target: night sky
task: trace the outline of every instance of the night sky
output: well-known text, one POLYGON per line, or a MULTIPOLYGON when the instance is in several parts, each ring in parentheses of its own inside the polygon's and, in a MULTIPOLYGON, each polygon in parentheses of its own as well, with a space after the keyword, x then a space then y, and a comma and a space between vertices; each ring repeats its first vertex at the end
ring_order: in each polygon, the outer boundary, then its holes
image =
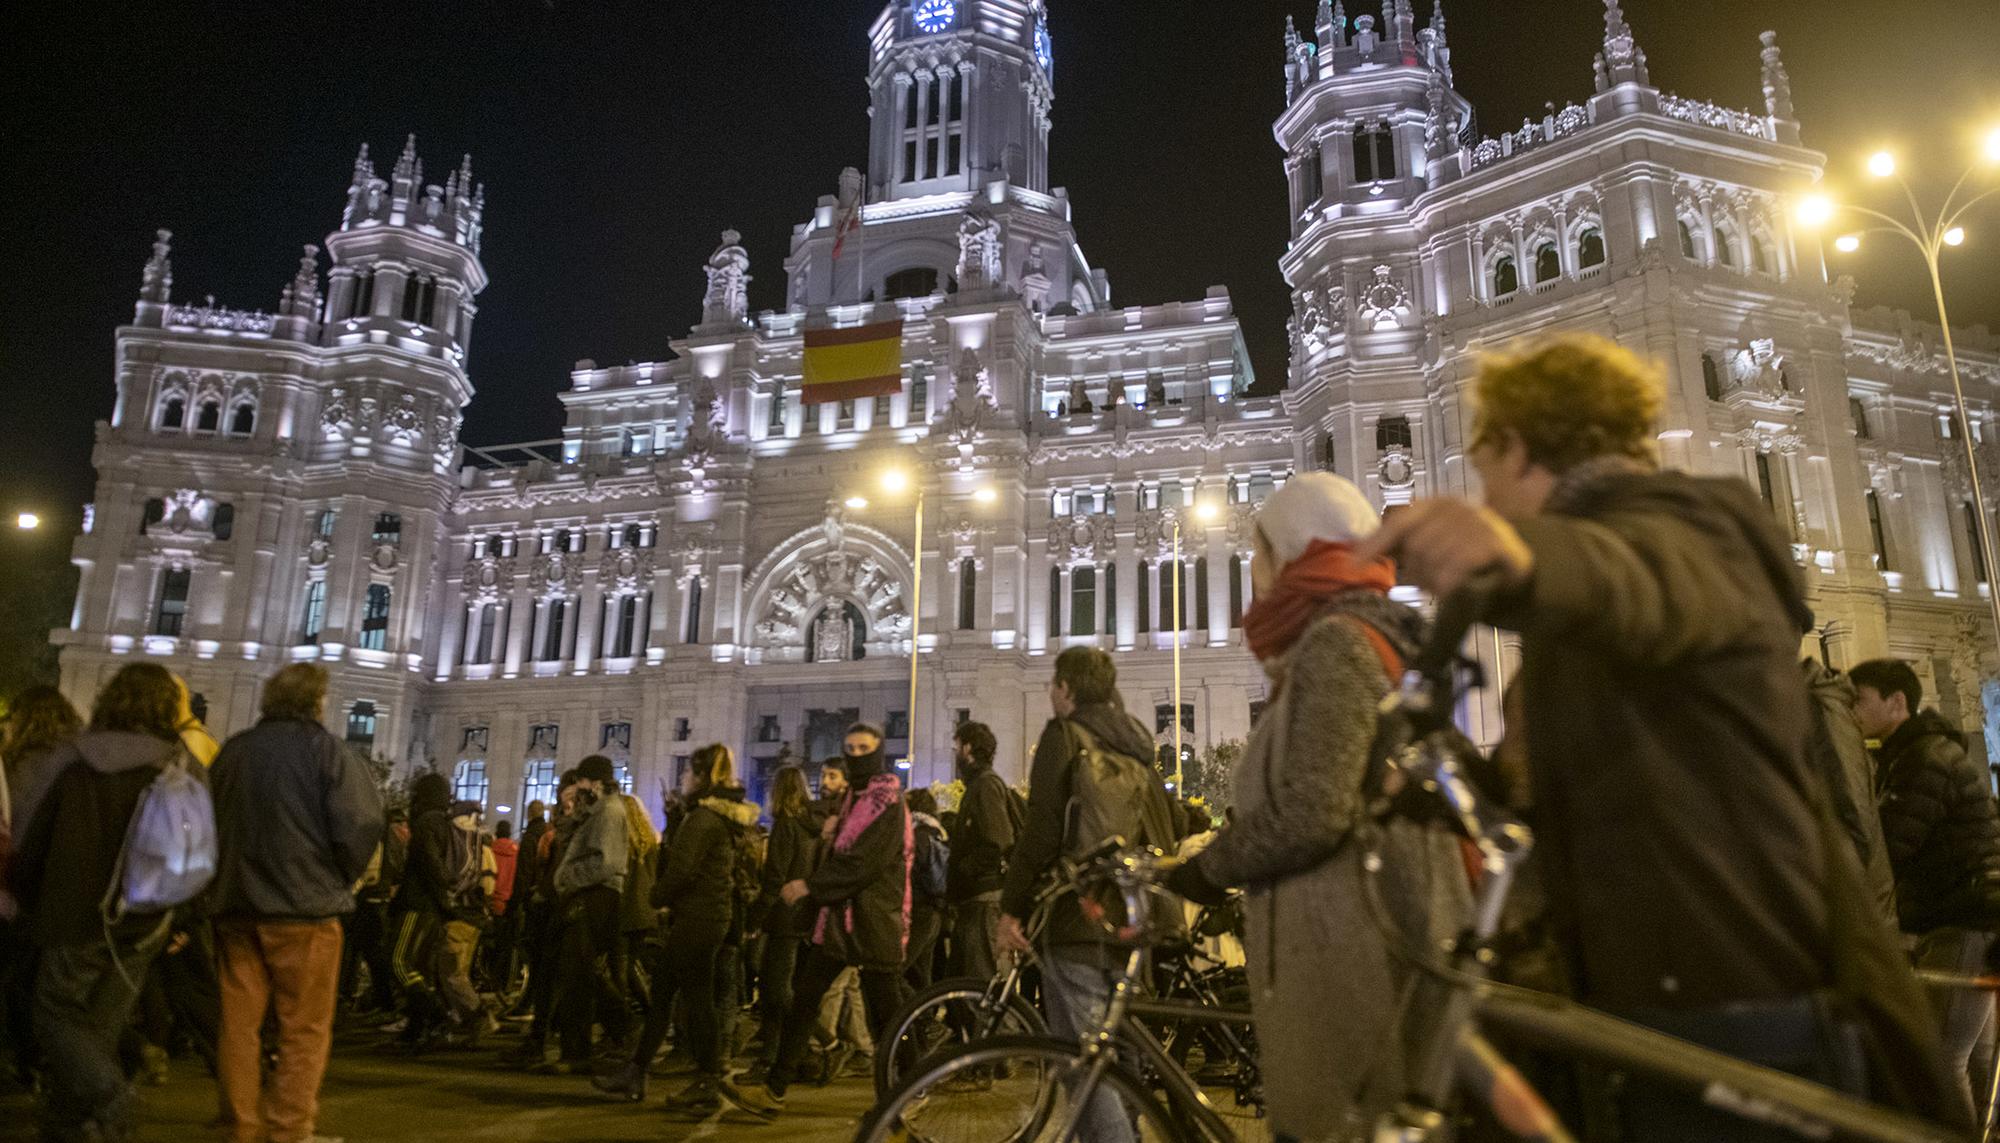
MULTIPOLYGON (((488 194, 483 256, 493 283, 478 302, 466 440, 477 445, 556 436, 561 422, 557 395, 574 360, 657 360, 698 315, 703 263, 724 227, 740 229, 753 260, 752 308, 779 306, 789 234, 846 165, 865 166, 865 34, 877 0, 664 0, 632 5, 538 0, 228 6, 169 3, 47 5, 0 46, 0 152, 7 166, 0 250, 0 380, 9 395, 0 512, 37 508, 71 518, 89 495, 91 424, 111 409, 113 328, 129 318, 154 228, 174 230, 175 299, 272 309, 300 254, 337 222, 357 145, 367 140, 384 175, 411 131, 435 182, 468 151, 488 194)), ((1288 294, 1275 266, 1286 237, 1284 176, 1269 124, 1282 108, 1281 34, 1287 12, 1309 29, 1315 0, 1050 0, 1057 61, 1053 181, 1069 188, 1082 245, 1122 305, 1200 298, 1211 283, 1232 289, 1263 384, 1282 380, 1288 294)), ((1761 112, 1756 33, 1778 29, 1808 145, 1831 152, 1839 180, 1878 142, 1901 140, 1924 188, 1939 195, 1970 155, 1975 125, 2000 122, 2000 5, 1987 0, 1767 0, 1759 4, 1630 0, 1625 7, 1661 88, 1761 112)), ((1456 77, 1490 135, 1591 91, 1591 58, 1603 31, 1599 0, 1447 0, 1456 77)), ((1956 324, 2000 323, 2000 199, 1947 270, 1956 324)), ((1914 252, 1879 244, 1851 261, 1863 304, 1894 303, 1928 316, 1930 301, 1914 252)))

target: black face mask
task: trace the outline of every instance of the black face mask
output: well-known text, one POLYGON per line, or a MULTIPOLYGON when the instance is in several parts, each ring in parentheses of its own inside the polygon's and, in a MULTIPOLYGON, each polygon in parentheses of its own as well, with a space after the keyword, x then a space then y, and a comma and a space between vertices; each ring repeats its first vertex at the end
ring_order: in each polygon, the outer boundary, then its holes
POLYGON ((858 789, 883 772, 884 762, 881 750, 879 746, 868 754, 859 756, 849 755, 844 758, 846 768, 845 772, 851 789, 858 789))

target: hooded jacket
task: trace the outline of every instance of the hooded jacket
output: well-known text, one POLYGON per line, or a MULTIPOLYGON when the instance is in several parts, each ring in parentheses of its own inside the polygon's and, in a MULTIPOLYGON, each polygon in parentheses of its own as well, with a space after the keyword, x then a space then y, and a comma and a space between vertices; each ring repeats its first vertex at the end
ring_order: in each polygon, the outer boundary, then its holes
POLYGON ((554 876, 553 884, 558 897, 565 900, 584 890, 600 887, 622 892, 627 870, 628 830, 625 813, 614 794, 604 793, 579 816, 575 833, 569 838, 554 876))
MULTIPOLYGON (((11 887, 29 923, 29 932, 43 948, 105 941, 101 910, 137 802, 153 780, 182 750, 181 743, 132 732, 89 731, 48 758, 50 779, 20 837, 9 874, 11 887)), ((140 916, 123 921, 137 934, 158 924, 158 918, 140 916)), ((189 768, 200 778, 206 773, 199 767, 189 768)))
POLYGON ((1830 806, 1861 862, 1865 886, 1883 918, 1892 926, 1899 925, 1894 874, 1882 830, 1882 820, 1877 808, 1875 765, 1852 711, 1856 690, 1849 679, 1808 657, 1800 664, 1816 713, 1813 730, 1815 746, 1813 754, 1828 789, 1830 806))
POLYGON ((1682 1009, 1800 996, 1830 983, 1829 856, 1815 807, 1822 798, 1807 762, 1812 713, 1796 662, 1800 632, 1810 626, 1791 556, 1762 501, 1741 481, 1615 470, 1571 472, 1544 514, 1517 525, 1535 560, 1531 581, 1499 603, 1493 619, 1522 634, 1526 731, 1533 772, 1538 844, 1558 931, 1566 942, 1580 997, 1611 1010, 1682 1009))
POLYGON ((218 830, 219 863, 209 899, 217 917, 320 920, 353 912, 353 886, 364 874, 386 827, 380 797, 368 768, 318 722, 268 717, 224 744, 210 771, 218 830))
POLYGON ((653 907, 668 909, 668 942, 720 943, 730 929, 735 905, 735 873, 739 844, 761 814, 760 807, 744 800, 744 790, 720 786, 692 803, 668 844, 661 848, 652 895, 653 907))
POLYGON ((806 880, 812 902, 819 907, 810 939, 835 960, 861 968, 900 970, 904 959, 911 907, 910 872, 913 850, 910 817, 902 799, 901 781, 893 774, 880 773, 858 759, 849 759, 853 779, 866 782, 842 795, 827 856, 806 880))
POLYGON ((1906 933, 1921 934, 1946 925, 1989 930, 2000 917, 2000 812, 1984 769, 1966 754, 1963 735, 1934 710, 1924 709, 1897 728, 1880 746, 1878 776, 1883 834, 1895 875, 1900 925, 1906 933))
POLYGON ((450 878, 448 869, 453 825, 447 814, 451 798, 450 786, 441 775, 430 773, 420 776, 412 785, 409 812, 410 830, 404 874, 391 907, 399 912, 412 911, 434 915, 441 920, 450 916, 452 909, 450 878))
POLYGON ((489 905, 494 917, 505 916, 512 897, 520 850, 517 842, 511 838, 494 838, 490 848, 494 863, 494 886, 489 896, 489 905))
MULTIPOLYGON (((1113 703, 1079 704, 1068 718, 1052 718, 1046 725, 1035 749, 1026 816, 1004 876, 1002 911, 1026 923, 1040 885, 1062 854, 1067 837, 1078 745, 1071 723, 1080 724, 1105 749, 1149 763, 1155 753, 1154 738, 1137 719, 1113 703)), ((1074 895, 1064 895, 1053 906, 1046 940, 1057 945, 1105 945, 1113 939, 1101 924, 1084 919, 1074 895)), ((1168 801, 1163 785, 1156 787, 1161 803, 1168 801)), ((1161 839, 1156 844, 1170 847, 1174 839, 1161 839)))

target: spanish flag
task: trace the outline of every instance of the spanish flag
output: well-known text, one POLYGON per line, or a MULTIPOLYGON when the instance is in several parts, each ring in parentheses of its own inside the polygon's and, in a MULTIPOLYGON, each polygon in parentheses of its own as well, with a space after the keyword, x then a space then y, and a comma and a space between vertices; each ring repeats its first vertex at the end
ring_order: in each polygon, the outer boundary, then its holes
POLYGON ((901 339, 904 321, 899 319, 862 326, 805 330, 801 403, 808 404, 872 397, 897 392, 901 387, 901 339))

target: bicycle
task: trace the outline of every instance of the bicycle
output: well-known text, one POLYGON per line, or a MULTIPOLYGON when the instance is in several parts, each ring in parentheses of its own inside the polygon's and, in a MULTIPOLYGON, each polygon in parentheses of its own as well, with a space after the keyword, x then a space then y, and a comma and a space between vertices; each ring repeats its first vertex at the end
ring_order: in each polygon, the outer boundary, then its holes
POLYGON ((1237 1030, 1251 1021, 1247 1010, 1218 1007, 1211 991, 1205 1001, 1141 996, 1158 854, 1127 848, 1115 837, 1072 863, 1057 885, 1083 893, 1109 883, 1124 901, 1128 922, 1120 933, 1131 945, 1098 1028, 1080 1043, 1046 1036, 1003 1034, 970 1042, 922 1060, 903 1083, 880 1104, 863 1140, 1021 1140, 1079 1138, 1094 1102, 1134 1124, 1137 1138, 1232 1143, 1240 1139, 1268 1137, 1268 1122, 1263 1116, 1254 1057, 1237 1030), (1229 1106, 1218 1106, 1185 1070, 1148 1021, 1180 1031, 1196 1027, 1216 1032, 1215 1042, 1232 1046, 1239 1071, 1229 1106))

